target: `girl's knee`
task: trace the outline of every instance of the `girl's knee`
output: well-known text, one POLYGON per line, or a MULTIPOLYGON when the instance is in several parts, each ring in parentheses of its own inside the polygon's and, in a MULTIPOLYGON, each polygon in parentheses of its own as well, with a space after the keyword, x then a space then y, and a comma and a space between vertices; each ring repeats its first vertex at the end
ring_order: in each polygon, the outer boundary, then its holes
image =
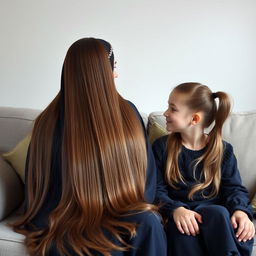
POLYGON ((144 213, 140 213, 136 215, 137 220, 138 222, 144 224, 142 225, 150 226, 161 225, 161 217, 155 213, 151 212, 142 212, 144 213))
POLYGON ((137 227, 141 226, 145 228, 155 228, 159 227, 162 228, 161 219, 161 217, 155 213, 151 212, 141 212, 143 213, 138 213, 128 216, 124 217, 124 219, 123 220, 135 223, 139 226, 137 227))
POLYGON ((133 218, 133 222, 137 224, 136 236, 134 237, 131 245, 135 247, 136 248, 140 248, 140 253, 136 254, 137 255, 156 255, 159 251, 160 255, 166 255, 166 236, 161 222, 161 218, 156 214, 152 212, 142 212, 144 213, 139 213, 132 216, 131 217, 133 218))
POLYGON ((213 219, 214 217, 215 221, 217 219, 230 219, 230 215, 228 211, 224 206, 218 205, 211 205, 209 206, 205 206, 200 208, 197 212, 202 215, 203 219, 207 218, 208 219, 213 219))

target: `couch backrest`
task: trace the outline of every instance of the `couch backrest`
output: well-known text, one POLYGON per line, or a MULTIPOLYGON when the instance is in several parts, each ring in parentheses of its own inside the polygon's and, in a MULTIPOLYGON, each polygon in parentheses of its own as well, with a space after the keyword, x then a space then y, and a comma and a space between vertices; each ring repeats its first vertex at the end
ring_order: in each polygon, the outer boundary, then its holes
MULTIPOLYGON (((24 108, 4 107, 0 107, 0 152, 6 152, 10 150, 21 140, 31 131, 33 126, 33 122, 42 110, 24 108)), ((147 114, 141 113, 142 120, 147 128, 147 123, 148 119, 147 114)))
MULTIPOLYGON (((223 128, 223 138, 232 144, 238 161, 239 168, 242 178, 244 184, 248 189, 251 195, 256 192, 256 111, 248 112, 232 113, 226 122, 223 128)), ((42 110, 28 109, 22 108, 0 107, 0 152, 6 152, 10 150, 31 131, 34 120, 42 110)), ((148 118, 148 128, 149 134, 152 126, 155 122, 165 128, 165 119, 162 114, 162 112, 152 112, 148 118)), ((147 114, 142 114, 144 123, 147 124, 147 114)))
MULTIPOLYGON (((238 161, 238 165, 244 185, 248 188, 251 197, 256 191, 256 111, 252 111, 249 112, 232 113, 225 123, 223 129, 223 139, 232 144, 238 161)), ((165 128, 165 119, 161 112, 154 112, 149 115, 148 126, 149 134, 155 122, 165 128)))
POLYGON ((28 109, 22 108, 0 107, 0 151, 2 152, 6 152, 10 150, 26 135, 31 131, 33 124, 34 119, 37 117, 40 112, 40 110, 28 109))
POLYGON ((242 178, 244 184, 248 189, 251 196, 256 192, 256 111, 252 112, 232 113, 225 123, 223 129, 223 137, 226 141, 230 142, 233 146, 236 157, 237 157, 238 165, 242 178))

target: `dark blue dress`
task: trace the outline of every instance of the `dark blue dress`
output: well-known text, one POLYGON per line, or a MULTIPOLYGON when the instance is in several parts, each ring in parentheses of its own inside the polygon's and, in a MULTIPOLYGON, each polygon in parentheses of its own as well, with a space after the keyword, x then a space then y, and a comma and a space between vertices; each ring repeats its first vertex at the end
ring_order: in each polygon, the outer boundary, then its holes
POLYGON ((195 179, 193 175, 193 163, 205 152, 206 148, 196 151, 188 149, 183 146, 178 158, 178 164, 186 183, 181 182, 177 184, 178 189, 173 188, 164 181, 167 156, 166 144, 168 136, 164 136, 155 141, 153 145, 153 150, 155 157, 158 170, 158 181, 156 199, 156 203, 162 204, 161 211, 168 219, 168 223, 166 227, 168 248, 168 255, 173 255, 178 256, 189 255, 193 256, 210 255, 218 256, 235 255, 250 256, 253 244, 253 239, 244 243, 237 240, 235 236, 235 231, 231 225, 230 218, 234 211, 241 210, 247 213, 250 219, 252 219, 252 211, 247 190, 242 184, 240 175, 237 167, 237 163, 232 146, 228 143, 224 141, 224 152, 221 173, 221 186, 218 196, 210 198, 204 198, 211 193, 211 187, 206 188, 203 193, 199 192, 195 193, 193 200, 188 200, 188 195, 192 186, 196 184, 196 180, 200 180, 203 166, 199 164, 195 172, 195 179), (180 233, 176 227, 172 217, 172 211, 181 206, 197 212, 202 215, 203 223, 199 224, 200 234, 195 236, 190 236, 180 233))

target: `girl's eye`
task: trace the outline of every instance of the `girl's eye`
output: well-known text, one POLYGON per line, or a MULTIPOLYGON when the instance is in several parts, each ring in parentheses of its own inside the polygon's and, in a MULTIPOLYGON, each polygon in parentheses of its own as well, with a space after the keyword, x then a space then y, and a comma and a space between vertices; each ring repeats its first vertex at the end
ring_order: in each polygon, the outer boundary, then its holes
POLYGON ((167 108, 169 111, 174 112, 178 112, 178 110, 174 107, 172 105, 168 105, 167 108))

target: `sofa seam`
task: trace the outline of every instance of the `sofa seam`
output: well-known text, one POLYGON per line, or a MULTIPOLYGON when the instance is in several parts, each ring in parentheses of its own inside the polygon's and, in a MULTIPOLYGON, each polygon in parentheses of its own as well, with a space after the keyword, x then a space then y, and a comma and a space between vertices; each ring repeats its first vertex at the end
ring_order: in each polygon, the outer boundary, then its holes
POLYGON ((18 241, 7 239, 0 238, 0 241, 5 241, 18 243, 22 244, 25 242, 19 241, 18 241))
POLYGON ((0 117, 0 119, 14 119, 19 120, 30 121, 34 121, 35 119, 22 118, 16 117, 0 117))

